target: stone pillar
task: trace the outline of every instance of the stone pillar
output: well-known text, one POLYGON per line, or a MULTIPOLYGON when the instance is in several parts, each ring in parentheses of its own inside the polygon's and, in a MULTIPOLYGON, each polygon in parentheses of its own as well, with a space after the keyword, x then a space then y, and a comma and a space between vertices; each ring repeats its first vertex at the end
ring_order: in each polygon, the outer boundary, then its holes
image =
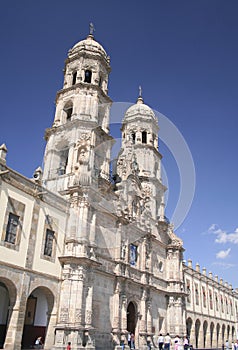
POLYGON ((11 350, 21 350, 21 344, 24 325, 25 317, 26 306, 28 293, 29 283, 29 276, 24 273, 22 277, 22 280, 19 293, 15 304, 10 315, 10 319, 4 345, 4 349, 11 350))
POLYGON ((48 324, 47 330, 47 334, 45 339, 44 346, 46 349, 50 349, 53 347, 54 341, 54 336, 55 326, 57 322, 57 308, 55 307, 50 314, 48 314, 49 323, 48 324))
MULTIPOLYGON (((20 305, 20 300, 17 300, 14 307, 9 309, 10 315, 11 315, 5 340, 4 347, 5 349, 10 350, 20 350, 21 348, 21 340, 22 334, 19 334, 18 328, 19 328, 20 305)), ((22 331, 23 329, 23 325, 21 324, 20 326, 22 331)))
POLYGON ((152 318, 151 305, 151 301, 150 299, 147 303, 147 333, 151 335, 152 333, 152 318))
POLYGON ((87 288, 86 304, 85 309, 85 327, 86 345, 86 349, 93 349, 95 348, 94 343, 95 343, 94 338, 94 333, 92 325, 92 309, 93 289, 93 280, 92 273, 89 273, 89 278, 87 288))
POLYGON ((142 293, 140 305, 140 310, 139 329, 139 345, 140 349, 144 349, 146 347, 147 349, 147 313, 146 306, 147 292, 145 288, 143 288, 142 293))
POLYGON ((189 341, 192 346, 193 344, 193 348, 197 347, 196 346, 196 342, 195 331, 195 325, 193 321, 190 332, 190 337, 189 341))
POLYGON ((127 298, 125 294, 122 294, 121 297, 122 302, 121 313, 121 330, 123 334, 126 334, 127 332, 127 298))
POLYGON ((113 298, 113 320, 112 329, 113 337, 113 341, 115 345, 120 345, 120 282, 118 281, 117 280, 113 298))
POLYGON ((72 270, 70 264, 65 264, 63 270, 63 280, 61 288, 60 305, 59 311, 60 310, 58 323, 56 327, 55 344, 55 349, 64 349, 66 341, 71 341, 75 349, 79 349, 82 344, 82 331, 83 325, 82 325, 84 309, 84 292, 85 270, 82 266, 75 267, 72 270))

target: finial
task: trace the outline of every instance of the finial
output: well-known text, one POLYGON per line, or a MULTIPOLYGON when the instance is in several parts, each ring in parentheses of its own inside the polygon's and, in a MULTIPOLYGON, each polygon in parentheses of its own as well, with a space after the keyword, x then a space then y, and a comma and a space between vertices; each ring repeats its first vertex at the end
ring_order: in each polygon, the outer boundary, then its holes
POLYGON ((142 96, 142 88, 143 87, 139 86, 139 95, 137 101, 137 103, 143 104, 144 102, 142 96))
POLYGON ((90 35, 94 36, 93 35, 94 31, 95 33, 95 28, 92 22, 91 22, 89 26, 90 31, 89 29, 90 35))

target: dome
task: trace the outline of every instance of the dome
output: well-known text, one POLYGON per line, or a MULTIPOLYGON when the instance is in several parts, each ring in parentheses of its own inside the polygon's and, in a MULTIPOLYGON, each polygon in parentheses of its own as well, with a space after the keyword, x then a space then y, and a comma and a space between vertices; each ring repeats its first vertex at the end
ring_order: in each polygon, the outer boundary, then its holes
POLYGON ((104 58, 108 60, 109 58, 109 57, 104 49, 101 44, 99 44, 95 39, 94 41, 94 36, 91 34, 89 34, 86 39, 82 40, 75 44, 71 50, 69 50, 69 56, 81 52, 85 51, 90 52, 94 54, 97 53, 101 54, 104 58))
POLYGON ((133 117, 140 116, 147 118, 153 118, 154 120, 158 120, 157 119, 153 111, 148 105, 144 104, 142 97, 138 97, 137 103, 129 107, 126 112, 124 118, 124 122, 129 119, 129 120, 133 118, 133 117))

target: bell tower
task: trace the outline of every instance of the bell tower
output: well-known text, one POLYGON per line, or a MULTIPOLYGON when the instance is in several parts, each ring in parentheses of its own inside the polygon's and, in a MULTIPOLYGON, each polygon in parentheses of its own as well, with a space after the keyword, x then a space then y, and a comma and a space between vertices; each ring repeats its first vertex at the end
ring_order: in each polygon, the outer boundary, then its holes
POLYGON ((68 187, 78 183, 91 185, 95 178, 99 176, 107 180, 109 179, 110 142, 109 129, 109 117, 111 102, 112 102, 108 95, 108 79, 110 71, 110 59, 103 47, 94 39, 93 30, 93 26, 91 25, 89 34, 86 39, 78 42, 69 50, 64 69, 64 77, 63 88, 57 92, 56 99, 56 105, 54 121, 52 127, 46 130, 45 138, 47 142, 44 159, 44 164, 43 183, 51 191, 63 193, 68 187))
MULTIPOLYGON (((162 184, 161 173, 161 160, 162 156, 158 150, 158 132, 159 130, 158 121, 152 109, 144 103, 140 87, 139 92, 139 96, 136 103, 127 109, 122 124, 122 146, 118 156, 116 171, 118 181, 125 182, 129 177, 132 174, 138 178, 142 187, 139 196, 143 196, 145 200, 147 209, 151 212, 151 217, 155 220, 164 221, 164 192, 166 191, 166 187, 162 184)), ((120 188, 120 184, 118 184, 118 188, 120 188)))

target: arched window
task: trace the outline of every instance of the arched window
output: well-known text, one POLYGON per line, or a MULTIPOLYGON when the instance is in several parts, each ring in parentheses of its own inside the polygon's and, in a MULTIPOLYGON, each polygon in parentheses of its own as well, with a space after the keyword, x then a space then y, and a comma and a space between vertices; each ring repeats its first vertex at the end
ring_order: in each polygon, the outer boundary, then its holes
POLYGON ((72 116, 73 111, 73 107, 72 102, 68 102, 64 107, 64 111, 66 115, 66 121, 70 121, 72 116))
POLYGON ((77 72, 74 72, 73 74, 72 81, 72 85, 75 85, 76 84, 77 72))
POLYGON ((71 120, 72 113, 73 109, 71 108, 70 108, 66 110, 67 118, 67 120, 71 120))
POLYGON ((148 132, 144 131, 142 133, 142 143, 147 143, 147 133, 148 132))
POLYGON ((85 74, 84 82, 89 83, 91 83, 92 73, 92 71, 91 70, 87 70, 86 69, 85 74))
POLYGON ((68 155, 69 151, 68 149, 64 149, 60 151, 59 158, 59 162, 58 175, 64 175, 66 173, 66 169, 68 162, 68 155))
POLYGON ((132 143, 135 144, 135 142, 136 134, 134 133, 131 134, 132 139, 132 143))

